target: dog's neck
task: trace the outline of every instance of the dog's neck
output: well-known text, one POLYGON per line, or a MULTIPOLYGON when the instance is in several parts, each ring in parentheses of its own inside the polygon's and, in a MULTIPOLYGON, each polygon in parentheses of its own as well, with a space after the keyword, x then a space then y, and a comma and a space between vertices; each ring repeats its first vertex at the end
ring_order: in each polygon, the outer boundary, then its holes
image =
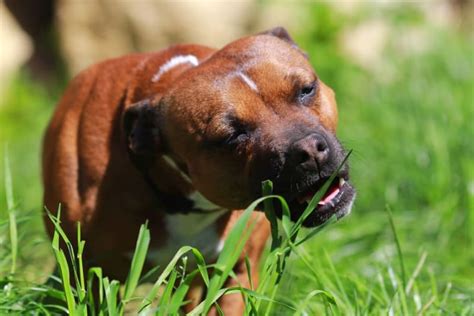
MULTIPOLYGON (((198 191, 194 189, 189 194, 167 193, 159 189, 149 172, 143 169, 142 173, 146 182, 155 196, 157 201, 158 206, 168 214, 179 214, 198 213, 202 214, 209 213, 220 212, 224 210, 223 208, 213 203, 207 199, 198 191)), ((168 168, 174 169, 190 187, 193 187, 192 181, 187 172, 180 168, 173 158, 168 155, 163 155, 162 157, 168 168)))

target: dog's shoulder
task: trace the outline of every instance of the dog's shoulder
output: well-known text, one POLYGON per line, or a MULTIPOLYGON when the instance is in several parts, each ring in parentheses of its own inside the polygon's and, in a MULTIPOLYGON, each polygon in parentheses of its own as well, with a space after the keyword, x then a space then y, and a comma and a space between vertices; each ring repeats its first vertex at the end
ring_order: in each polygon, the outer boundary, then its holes
POLYGON ((132 76, 128 83, 126 101, 125 100, 126 107, 131 104, 164 92, 173 84, 174 80, 187 70, 200 64, 212 55, 215 51, 214 49, 199 45, 174 45, 164 50, 146 55, 134 68, 131 74, 132 76))

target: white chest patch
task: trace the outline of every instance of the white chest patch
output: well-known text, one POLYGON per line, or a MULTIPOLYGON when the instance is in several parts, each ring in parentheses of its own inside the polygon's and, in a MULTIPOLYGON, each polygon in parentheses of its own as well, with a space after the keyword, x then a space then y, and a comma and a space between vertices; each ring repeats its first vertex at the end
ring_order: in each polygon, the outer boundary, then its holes
POLYGON ((189 63, 193 65, 194 66, 198 66, 199 62, 196 56, 189 54, 191 55, 178 55, 173 57, 161 66, 156 74, 152 77, 151 81, 154 82, 158 82, 161 77, 164 74, 173 68, 177 66, 182 64, 189 63))
MULTIPOLYGON (((218 236, 216 221, 226 210, 222 210, 206 214, 197 214, 199 213, 186 214, 166 215, 165 218, 167 239, 166 244, 160 248, 150 249, 148 255, 148 259, 155 265, 159 265, 163 270, 181 246, 191 246, 197 248, 202 254, 208 264, 208 261, 216 258, 222 249, 223 243, 218 236)), ((192 255, 188 255, 188 268, 194 268, 194 259, 192 255)))
POLYGON ((258 88, 255 82, 247 75, 241 71, 240 72, 239 70, 238 75, 243 81, 245 83, 254 91, 258 93, 258 88))
POLYGON ((194 192, 188 195, 187 198, 194 202, 194 208, 199 209, 203 211, 213 211, 221 209, 221 207, 213 203, 207 199, 198 191, 194 191, 194 192))

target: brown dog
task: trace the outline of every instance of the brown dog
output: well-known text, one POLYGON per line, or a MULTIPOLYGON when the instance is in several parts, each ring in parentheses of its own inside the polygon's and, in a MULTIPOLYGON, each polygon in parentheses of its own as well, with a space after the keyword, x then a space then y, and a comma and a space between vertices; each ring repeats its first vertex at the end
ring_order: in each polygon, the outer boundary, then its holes
MULTIPOLYGON (((62 222, 67 234, 74 235, 76 222, 81 221, 89 265, 100 265, 110 277, 124 280, 127 274, 139 227, 148 219, 152 238, 149 266, 165 264, 180 246, 191 245, 200 248, 209 263, 216 259, 227 233, 239 215, 238 209, 244 208, 261 194, 261 182, 266 179, 273 180, 275 193, 283 195, 289 203, 293 218, 297 219, 311 197, 337 168, 344 158, 344 152, 336 138, 337 110, 333 92, 316 75, 305 55, 300 51, 284 29, 278 28, 264 33, 240 39, 218 50, 196 45, 178 45, 156 53, 135 54, 103 62, 84 71, 73 80, 59 104, 45 136, 43 157, 44 203, 51 210, 56 210, 60 202, 63 210, 62 222)), ((320 225, 335 213, 340 218, 350 211, 355 192, 348 182, 348 169, 345 165, 316 210, 305 222, 306 227, 320 225)), ((253 214, 260 221, 245 248, 252 265, 256 267, 269 234, 269 225, 260 211, 253 214)), ((240 296, 225 296, 220 303, 226 315, 243 313, 243 305, 240 296)), ((247 285, 245 265, 241 259, 234 270, 241 284, 247 285)), ((46 220, 49 233, 54 232, 51 223, 46 220)))

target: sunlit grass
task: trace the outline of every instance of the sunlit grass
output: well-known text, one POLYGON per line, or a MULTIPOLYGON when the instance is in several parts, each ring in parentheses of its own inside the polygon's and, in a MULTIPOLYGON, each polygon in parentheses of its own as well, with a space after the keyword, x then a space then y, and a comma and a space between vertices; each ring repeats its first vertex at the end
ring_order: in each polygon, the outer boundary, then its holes
MULTIPOLYGON (((271 195, 271 182, 264 183, 263 190, 265 196, 252 203, 242 214, 229 234, 216 263, 210 265, 196 248, 184 246, 178 250, 175 256, 162 271, 149 291, 141 296, 135 295, 135 291, 144 272, 143 268, 150 241, 150 233, 145 222, 140 229, 128 277, 124 284, 103 276, 100 267, 91 268, 88 272, 83 270, 82 255, 85 245, 81 238, 81 229, 78 223, 76 248, 60 226, 60 208, 56 216, 47 213, 56 228, 52 241, 52 247, 56 260, 58 276, 53 276, 47 284, 25 284, 16 272, 16 256, 18 245, 15 216, 10 215, 7 221, 10 233, 10 271, 1 281, 4 290, 0 297, 0 311, 9 312, 43 314, 66 313, 70 315, 124 315, 127 304, 133 301, 140 302, 126 312, 144 315, 177 315, 187 302, 185 296, 194 278, 201 277, 206 287, 206 297, 189 315, 205 315, 212 307, 220 311, 218 300, 224 295, 240 293, 246 303, 245 315, 262 315, 287 314, 306 315, 323 313, 334 315, 399 314, 410 315, 428 312, 439 314, 450 310, 451 282, 439 291, 436 276, 429 270, 430 280, 428 289, 418 281, 421 272, 425 272, 427 253, 422 253, 417 264, 411 272, 406 269, 401 245, 396 228, 396 224, 389 209, 386 214, 397 251, 396 256, 399 266, 398 272, 393 266, 394 262, 386 261, 386 267, 377 269, 376 277, 370 280, 347 276, 338 272, 326 251, 319 255, 317 264, 301 246, 335 220, 330 220, 328 224, 309 230, 301 231, 303 221, 312 212, 331 181, 330 179, 310 202, 300 219, 296 223, 290 222, 290 209, 282 197, 271 195), (228 277, 236 277, 232 271, 254 226, 250 216, 256 207, 265 201, 267 218, 273 223, 277 223, 271 199, 282 205, 282 225, 272 225, 272 246, 262 265, 261 280, 257 288, 223 287, 228 277), (299 291, 303 296, 295 300, 277 296, 277 292, 284 292, 284 287, 280 289, 288 269, 295 269, 290 259, 291 254, 303 265, 298 271, 304 271, 304 278, 311 287, 307 292, 299 291), (186 272, 187 255, 194 255, 197 267, 194 271, 186 272), (93 284, 99 290, 99 295, 93 295, 93 284)), ((5 168, 9 215, 13 212, 13 192, 9 165, 6 159, 5 168)), ((464 315, 472 312, 469 304, 458 310, 464 315)), ((247 264, 249 276, 253 273, 247 264)))

